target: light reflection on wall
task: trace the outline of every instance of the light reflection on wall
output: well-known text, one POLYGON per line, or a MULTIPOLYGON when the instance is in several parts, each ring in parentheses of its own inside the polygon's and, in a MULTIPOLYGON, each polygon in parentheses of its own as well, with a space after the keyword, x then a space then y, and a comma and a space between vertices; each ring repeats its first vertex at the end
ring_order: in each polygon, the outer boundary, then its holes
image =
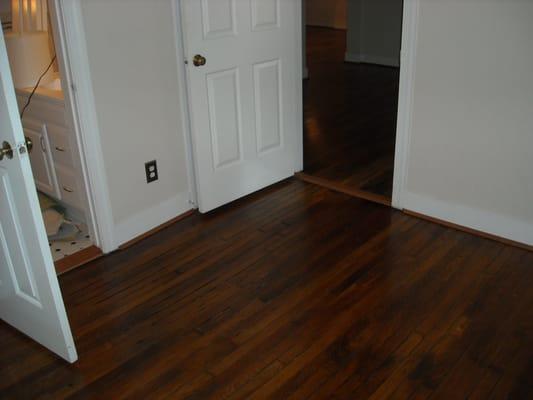
POLYGON ((19 33, 41 31, 45 31, 48 29, 47 8, 47 0, 12 0, 11 4, 12 12, 12 32, 19 33))
POLYGON ((305 119, 306 136, 307 140, 308 140, 314 143, 321 141, 322 135, 322 131, 319 122, 317 118, 313 116, 310 116, 305 119))

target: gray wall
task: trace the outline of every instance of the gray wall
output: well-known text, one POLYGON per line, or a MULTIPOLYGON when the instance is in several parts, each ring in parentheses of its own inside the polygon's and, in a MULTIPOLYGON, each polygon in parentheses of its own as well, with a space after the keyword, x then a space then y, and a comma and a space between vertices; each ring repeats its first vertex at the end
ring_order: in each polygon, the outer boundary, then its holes
POLYGON ((123 242, 183 212, 188 208, 188 186, 184 133, 182 128, 183 116, 180 110, 180 102, 184 100, 179 97, 175 30, 171 0, 92 0, 81 2, 97 113, 117 237, 119 241, 123 242), (144 162, 157 159, 159 171, 159 181, 147 185, 145 178, 144 162))
POLYGON ((346 61, 359 62, 366 62, 394 66, 399 66, 403 4, 403 0, 348 0, 348 19, 346 61))
POLYGON ((448 1, 421 0, 415 68, 414 96, 409 160, 405 199, 407 208, 533 245, 533 2, 520 0, 498 1, 494 0, 448 1))

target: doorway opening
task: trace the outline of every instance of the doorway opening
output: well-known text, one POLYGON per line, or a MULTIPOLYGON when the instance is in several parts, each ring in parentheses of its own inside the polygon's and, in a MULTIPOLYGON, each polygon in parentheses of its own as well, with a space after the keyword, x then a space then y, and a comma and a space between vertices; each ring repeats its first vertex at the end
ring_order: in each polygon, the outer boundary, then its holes
POLYGON ((327 5, 320 1, 304 0, 304 62, 306 78, 304 82, 304 171, 298 176, 307 181, 390 206, 392 197, 399 83, 399 73, 403 4, 402 0, 391 0, 382 5, 366 0, 349 1, 336 0, 327 5))
POLYGON ((15 0, 3 4, 1 15, 4 36, 23 129, 30 157, 31 166, 52 257, 58 274, 63 273, 97 258, 103 254, 96 244, 92 220, 88 208, 87 192, 75 130, 75 116, 68 104, 71 88, 66 85, 62 65, 63 58, 62 49, 58 44, 57 25, 51 15, 50 3, 46 0, 38 0, 28 3, 22 0, 15 0))

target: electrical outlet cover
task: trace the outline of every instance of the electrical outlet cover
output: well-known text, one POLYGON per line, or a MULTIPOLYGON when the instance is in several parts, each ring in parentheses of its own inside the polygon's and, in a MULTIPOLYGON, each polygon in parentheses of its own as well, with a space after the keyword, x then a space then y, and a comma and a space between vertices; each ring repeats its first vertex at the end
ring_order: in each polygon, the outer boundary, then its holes
POLYGON ((153 161, 146 162, 145 165, 145 170, 147 183, 150 183, 158 180, 158 173, 156 160, 151 160, 153 161))

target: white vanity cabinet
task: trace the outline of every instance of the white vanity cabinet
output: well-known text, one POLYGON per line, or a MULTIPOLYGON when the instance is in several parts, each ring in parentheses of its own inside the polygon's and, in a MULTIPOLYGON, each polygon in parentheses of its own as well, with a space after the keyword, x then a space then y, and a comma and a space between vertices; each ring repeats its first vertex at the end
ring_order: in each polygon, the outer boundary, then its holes
MULTIPOLYGON (((58 200, 73 214, 77 216, 82 215, 85 208, 82 195, 83 188, 77 175, 76 161, 72 137, 73 132, 70 128, 66 118, 64 101, 60 91, 37 91, 33 97, 30 105, 26 110, 22 122, 25 135, 33 141, 33 151, 29 154, 33 173, 37 188, 44 193, 58 200)), ((17 89, 17 98, 21 110, 29 96, 29 91, 17 89)))
POLYGON ((50 145, 47 133, 46 124, 26 119, 23 127, 24 135, 32 141, 33 147, 29 155, 33 174, 37 189, 46 194, 61 201, 61 194, 57 180, 54 163, 50 150, 50 145))

